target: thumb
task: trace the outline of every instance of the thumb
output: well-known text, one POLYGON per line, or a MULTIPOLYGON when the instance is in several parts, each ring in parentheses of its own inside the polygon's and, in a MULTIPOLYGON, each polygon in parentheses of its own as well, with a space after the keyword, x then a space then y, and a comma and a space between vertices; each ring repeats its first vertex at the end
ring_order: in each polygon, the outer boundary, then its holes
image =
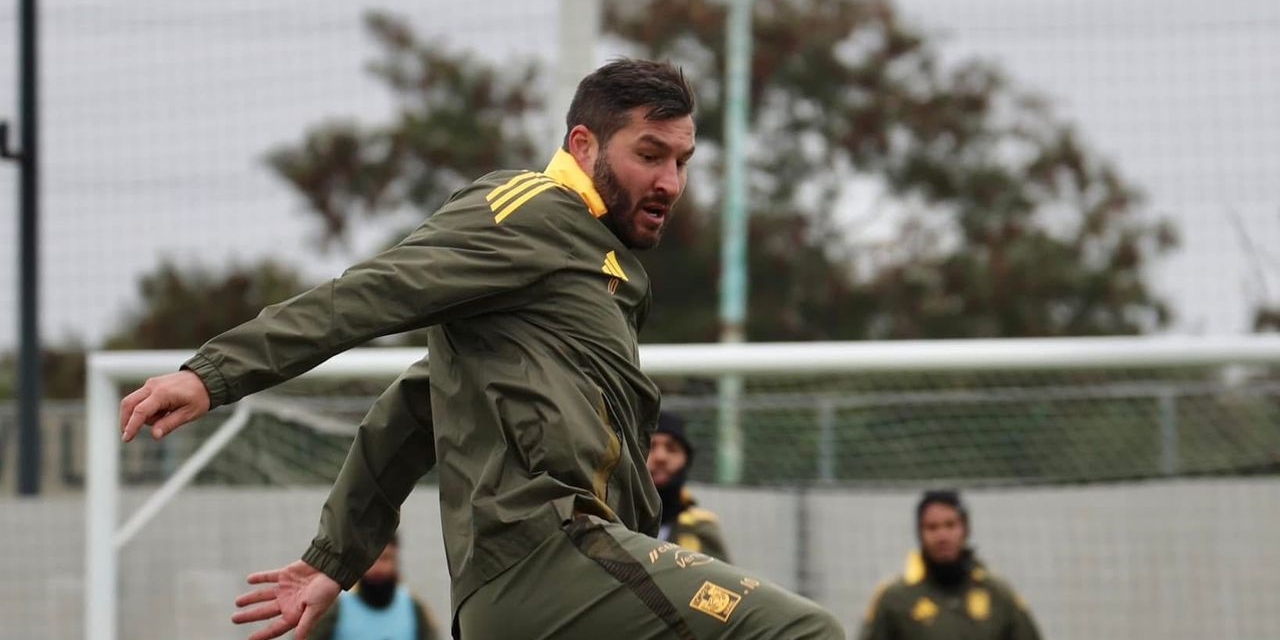
POLYGON ((183 408, 169 412, 153 423, 152 432, 153 438, 159 440, 170 433, 193 419, 196 412, 184 406, 183 408))
POLYGON ((307 637, 319 616, 320 608, 304 604, 302 614, 295 631, 295 640, 306 640, 307 637))

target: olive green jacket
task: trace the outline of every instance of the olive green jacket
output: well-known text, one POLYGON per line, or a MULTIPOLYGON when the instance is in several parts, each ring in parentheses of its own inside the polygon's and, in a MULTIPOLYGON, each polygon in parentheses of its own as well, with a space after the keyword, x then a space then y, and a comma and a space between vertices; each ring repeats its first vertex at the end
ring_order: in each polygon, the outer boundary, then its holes
POLYGON ((322 513, 319 532, 302 559, 349 588, 373 562, 398 524, 398 508, 420 477, 438 463, 443 532, 452 583, 454 607, 477 588, 522 558, 576 514, 593 514, 650 535, 657 533, 660 502, 645 465, 644 447, 659 410, 659 389, 639 368, 637 334, 650 305, 649 280, 640 262, 598 218, 607 212, 591 181, 562 150, 544 172, 503 171, 489 174, 459 192, 400 243, 315 289, 265 309, 258 317, 209 341, 184 366, 200 375, 217 407, 304 373, 335 354, 384 335, 427 327, 430 360, 413 366, 382 395, 364 421, 322 513))
POLYGON ((1025 603, 1008 584, 993 575, 980 564, 976 564, 967 581, 954 588, 945 588, 929 580, 919 551, 909 557, 904 575, 879 588, 866 614, 859 640, 1040 640, 1039 632, 1025 603))

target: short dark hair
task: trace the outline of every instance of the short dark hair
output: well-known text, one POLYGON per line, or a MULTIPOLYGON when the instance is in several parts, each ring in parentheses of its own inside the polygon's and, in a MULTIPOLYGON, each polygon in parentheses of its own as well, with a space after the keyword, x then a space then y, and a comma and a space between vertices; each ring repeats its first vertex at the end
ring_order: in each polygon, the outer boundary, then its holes
POLYGON ((660 433, 667 434, 679 443, 684 449, 687 457, 686 466, 692 465, 695 449, 686 434, 686 422, 681 416, 667 411, 661 411, 654 433, 660 433))
POLYGON ((941 504, 951 507, 957 511, 967 530, 969 526, 969 517, 968 510, 960 495, 959 491, 951 489, 933 489, 924 491, 917 503, 916 510, 916 529, 919 530, 924 512, 930 504, 941 504))
POLYGON ((583 79, 579 84, 566 116, 566 132, 563 144, 567 150, 569 132, 577 125, 584 125, 594 133, 601 146, 628 123, 628 112, 637 107, 650 107, 646 119, 659 121, 688 116, 694 112, 695 104, 694 94, 681 69, 667 62, 621 58, 604 65, 583 79))

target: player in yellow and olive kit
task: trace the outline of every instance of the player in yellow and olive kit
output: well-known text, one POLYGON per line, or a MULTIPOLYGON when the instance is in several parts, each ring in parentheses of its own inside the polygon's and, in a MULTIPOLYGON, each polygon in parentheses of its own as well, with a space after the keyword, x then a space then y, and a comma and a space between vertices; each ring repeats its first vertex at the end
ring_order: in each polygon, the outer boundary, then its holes
POLYGON ((825 610, 737 568, 657 539, 660 501, 645 466, 645 445, 659 413, 659 390, 638 366, 637 334, 651 305, 648 277, 632 250, 654 247, 686 182, 686 166, 694 150, 693 96, 680 71, 666 64, 620 59, 584 78, 569 109, 564 145, 544 171, 498 171, 461 190, 397 246, 209 341, 176 373, 152 379, 121 402, 124 437, 129 440, 147 423, 158 438, 215 407, 290 379, 341 352, 383 335, 429 326, 429 359, 414 365, 385 391, 368 413, 322 512, 318 534, 299 562, 249 576, 259 588, 239 598, 235 622, 272 621, 250 640, 275 638, 296 626, 304 638, 318 616, 370 566, 398 523, 398 508, 423 473, 438 467, 443 532, 452 584, 454 632, 467 640, 535 638, 714 638, 843 639, 839 625, 825 610))
POLYGON ((1039 640, 1039 633, 1027 607, 1010 586, 990 573, 976 558, 968 545, 969 523, 967 510, 955 491, 930 491, 923 495, 917 506, 917 530, 921 550, 910 555, 903 575, 880 589, 868 610, 859 640, 1039 640))
POLYGON ((692 494, 685 486, 689 471, 693 464, 695 449, 687 437, 683 417, 664 410, 651 437, 647 465, 661 499, 662 509, 658 539, 674 542, 683 548, 703 553, 726 562, 730 561, 723 533, 717 517, 713 512, 698 506, 692 494))

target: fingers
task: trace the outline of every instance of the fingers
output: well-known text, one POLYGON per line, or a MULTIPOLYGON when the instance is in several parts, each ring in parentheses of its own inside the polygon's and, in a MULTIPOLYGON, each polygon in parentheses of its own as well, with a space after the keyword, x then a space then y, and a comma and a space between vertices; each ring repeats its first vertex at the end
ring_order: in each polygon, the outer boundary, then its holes
POLYGON ((169 412, 159 419, 154 421, 151 433, 153 439, 160 440, 166 435, 179 427, 189 421, 192 413, 191 411, 182 410, 178 411, 169 412))
POLYGON ((121 401, 120 407, 119 422, 120 426, 123 431, 128 419, 137 403, 149 395, 150 391, 144 386, 125 396, 121 401))
POLYGON ((154 396, 149 396, 137 403, 129 414, 123 430, 123 438, 126 442, 131 441, 145 424, 151 421, 153 417, 160 409, 159 404, 154 396))
MULTIPOLYGON (((268 640, 282 636, 295 625, 283 616, 277 596, 277 588, 273 586, 256 590, 242 595, 235 600, 237 608, 257 604, 260 605, 241 611, 237 611, 231 618, 234 624, 243 624, 277 618, 274 622, 267 627, 259 630, 250 636, 250 640, 268 640)), ((249 583, 275 582, 275 577, 278 571, 265 571, 249 575, 249 583)))
POLYGON ((150 396, 151 390, 145 386, 127 395, 121 402, 120 409, 120 424, 124 442, 131 441, 145 421, 146 415, 138 413, 138 405, 150 396))
POLYGON ((272 601, 276 598, 277 591, 274 586, 269 588, 259 589, 239 596, 235 601, 236 607, 242 607, 263 602, 272 601))
POLYGON ((272 570, 257 572, 250 574, 247 578, 247 582, 250 584, 254 584, 273 583, 277 582, 281 572, 278 568, 277 570, 272 570))
POLYGON ((196 374, 188 370, 184 370, 150 379, 140 388, 124 398, 120 406, 120 421, 123 441, 130 442, 144 426, 150 424, 154 427, 151 431, 152 438, 159 439, 186 423, 198 418, 210 409, 210 400, 206 387, 196 374))
POLYGON ((232 617, 232 621, 237 624, 266 620, 280 615, 281 611, 279 603, 274 600, 265 604, 241 611, 237 611, 232 617))
POLYGON ((290 623, 283 618, 279 618, 274 623, 267 627, 256 632, 249 637, 249 640, 270 640, 281 636, 290 630, 294 625, 290 623))

